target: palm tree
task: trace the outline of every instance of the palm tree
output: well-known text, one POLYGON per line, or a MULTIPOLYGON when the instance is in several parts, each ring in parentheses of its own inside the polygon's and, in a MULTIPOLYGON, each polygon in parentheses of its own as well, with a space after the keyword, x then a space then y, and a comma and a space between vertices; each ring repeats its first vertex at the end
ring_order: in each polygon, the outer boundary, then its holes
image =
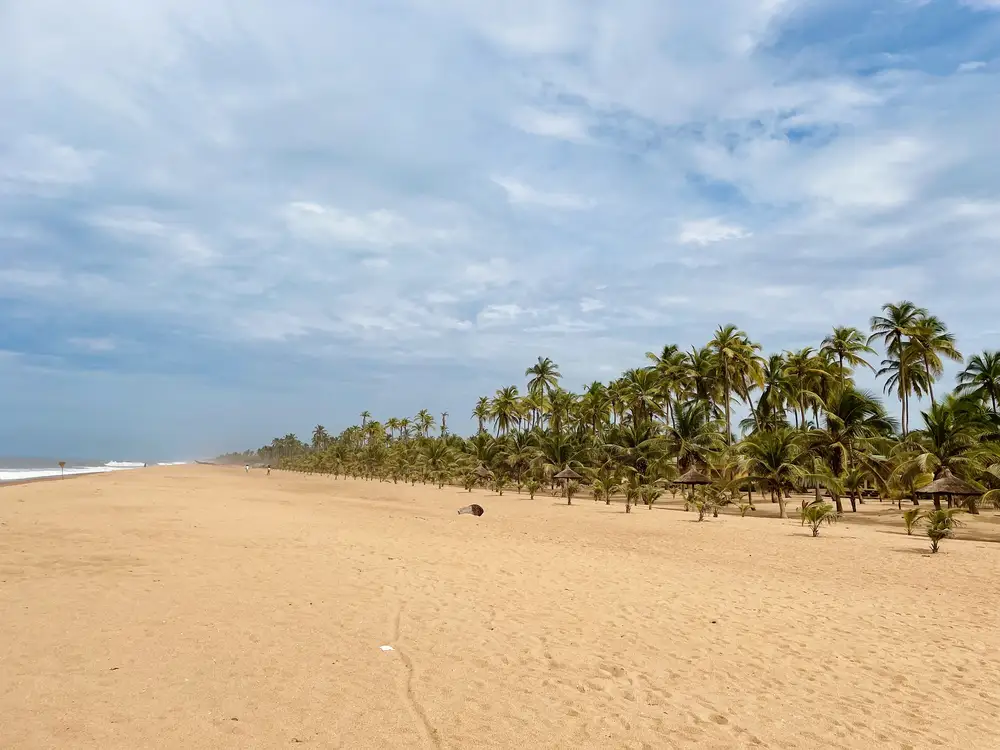
POLYGON ((844 365, 848 365, 852 368, 859 366, 868 367, 874 374, 875 368, 861 355, 877 353, 870 347, 863 333, 855 327, 838 326, 822 341, 821 353, 836 359, 838 366, 840 388, 844 388, 848 370, 844 365))
POLYGON ((425 438, 429 437, 430 431, 433 427, 434 423, 434 419, 427 409, 421 409, 416 416, 416 422, 418 430, 425 438))
POLYGON ((997 413, 1000 400, 1000 351, 987 351, 971 356, 966 366, 958 375, 958 389, 960 393, 972 395, 984 403, 988 401, 992 412, 997 413))
POLYGON ((732 443, 731 401, 734 385, 750 380, 762 386, 763 374, 756 352, 760 349, 759 345, 752 343, 746 334, 735 326, 730 324, 718 328, 709 346, 714 356, 714 371, 721 386, 725 418, 726 433, 725 438, 728 445, 732 443))
POLYGON ((962 355, 955 346, 955 336, 948 332, 945 324, 935 316, 925 315, 919 319, 911 331, 911 342, 918 350, 923 363, 928 392, 933 406, 935 402, 933 387, 934 380, 942 374, 943 369, 942 357, 958 362, 964 361, 962 355))
POLYGON ((509 386, 498 390, 490 405, 490 415, 494 421, 498 436, 506 433, 518 422, 518 390, 516 386, 509 386))
POLYGON ((360 415, 362 419, 362 430, 366 425, 368 419, 372 416, 368 410, 364 410, 360 415))
POLYGON ((471 416, 477 419, 478 425, 478 432, 484 432, 484 426, 486 421, 490 418, 491 412, 490 402, 488 397, 484 396, 479 398, 471 416))
POLYGON ((871 334, 868 340, 869 346, 873 340, 881 340, 888 355, 878 375, 889 374, 895 378, 895 389, 902 405, 902 427, 904 438, 908 430, 908 404, 910 395, 914 392, 912 381, 912 369, 917 358, 911 350, 908 354, 910 336, 920 320, 927 316, 927 311, 906 300, 895 303, 888 303, 882 306, 882 315, 872 317, 870 321, 871 334))
POLYGON ((832 524, 838 519, 838 515, 831 504, 823 501, 813 500, 801 508, 800 513, 802 524, 809 524, 814 537, 818 536, 820 528, 823 523, 832 524))
POLYGON ((312 437, 312 446, 313 450, 322 450, 326 445, 329 440, 329 435, 325 427, 321 425, 317 425, 314 429, 312 437))
POLYGON ((398 418, 392 417, 386 420, 386 426, 389 430, 389 434, 390 440, 394 438, 397 430, 400 428, 400 421, 398 418))
POLYGON ((441 418, 440 434, 443 438, 447 435, 447 418, 450 414, 446 411, 441 413, 441 418))
POLYGON ((931 541, 931 553, 938 553, 940 542, 954 535, 954 529, 963 525, 955 516, 965 511, 958 508, 932 510, 924 514, 922 519, 927 527, 926 533, 931 541))
POLYGON ((717 422, 712 418, 710 405, 703 401, 693 400, 677 405, 675 424, 667 429, 666 437, 669 453, 675 457, 678 469, 682 474, 695 467, 705 467, 711 462, 711 458, 724 447, 725 442, 718 428, 717 422))
POLYGON ((822 400, 819 394, 822 381, 828 375, 821 357, 817 356, 812 347, 806 347, 796 352, 786 352, 783 374, 789 391, 797 406, 796 417, 799 428, 803 430, 807 430, 806 409, 810 404, 819 404, 822 400))
POLYGON ((549 358, 538 357, 537 363, 526 369, 524 375, 530 378, 527 385, 529 395, 539 394, 551 396, 552 391, 556 388, 561 375, 556 364, 549 358))
POLYGON ((799 461, 803 451, 799 442, 799 433, 789 427, 775 431, 755 433, 743 441, 739 446, 749 480, 768 485, 771 490, 772 496, 779 504, 779 518, 787 518, 784 492, 792 487, 795 481, 805 474, 804 470, 799 461))

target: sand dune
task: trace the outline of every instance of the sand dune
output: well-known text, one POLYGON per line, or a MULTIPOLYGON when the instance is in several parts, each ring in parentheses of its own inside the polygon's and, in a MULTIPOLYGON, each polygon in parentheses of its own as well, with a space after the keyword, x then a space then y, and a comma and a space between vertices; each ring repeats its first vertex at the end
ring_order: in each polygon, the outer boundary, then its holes
POLYGON ((948 541, 939 556, 926 556, 926 540, 849 518, 814 539, 794 521, 727 516, 700 524, 681 511, 639 509, 632 514, 583 499, 568 508, 556 499, 396 485, 184 465, 0 489, 0 748, 264 748, 294 746, 333 748, 993 748, 1000 733, 999 545, 982 541, 948 541), (455 513, 473 500, 487 508, 482 519, 455 513))

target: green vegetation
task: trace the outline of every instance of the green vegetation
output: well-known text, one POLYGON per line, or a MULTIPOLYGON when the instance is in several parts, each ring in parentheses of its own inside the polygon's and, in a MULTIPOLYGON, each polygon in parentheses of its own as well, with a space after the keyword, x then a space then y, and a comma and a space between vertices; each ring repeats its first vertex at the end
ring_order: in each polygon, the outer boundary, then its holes
MULTIPOLYGON (((787 517, 786 500, 794 491, 814 493, 815 501, 803 508, 803 520, 815 530, 836 518, 848 499, 853 512, 868 497, 921 507, 918 488, 949 473, 983 491, 982 504, 1000 504, 1000 353, 987 351, 970 357, 950 394, 938 384, 944 362, 963 357, 943 322, 909 301, 884 305, 867 332, 838 326, 817 346, 767 355, 742 329, 722 325, 706 345, 685 350, 673 345, 646 354, 646 365, 628 370, 609 383, 591 382, 575 393, 564 388, 562 374, 553 360, 542 357, 524 371, 524 387, 512 383, 478 399, 471 411, 478 432, 467 438, 448 430, 443 413, 439 426, 426 408, 410 418, 391 417, 382 423, 363 410, 360 423, 333 436, 317 425, 308 444, 289 433, 257 451, 227 457, 294 470, 394 482, 402 481, 489 487, 495 491, 564 494, 568 502, 588 488, 596 501, 623 502, 626 514, 640 501, 651 508, 664 489, 679 491, 671 482, 692 469, 706 475, 712 483, 684 496, 701 518, 730 503, 743 515, 753 507, 754 492, 778 505, 781 518, 787 517), (856 368, 876 370, 887 396, 899 402, 901 420, 893 419, 879 397, 854 385, 856 368), (567 468, 584 476, 580 482, 561 487, 554 476, 567 468), (913 417, 918 399, 928 408, 913 417), (734 412, 749 415, 734 425, 734 412)), ((957 522, 934 531, 940 542, 957 522)), ((969 512, 979 512, 976 501, 961 497, 969 512)))

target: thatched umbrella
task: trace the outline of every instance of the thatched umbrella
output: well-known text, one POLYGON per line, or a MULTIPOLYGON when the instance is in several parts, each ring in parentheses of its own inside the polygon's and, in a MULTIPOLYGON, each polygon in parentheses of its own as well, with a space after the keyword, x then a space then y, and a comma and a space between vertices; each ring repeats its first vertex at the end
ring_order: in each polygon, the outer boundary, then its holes
POLYGON ((674 483, 679 484, 689 485, 693 491, 695 485, 708 485, 712 484, 712 480, 704 474, 693 468, 674 481, 674 483))
POLYGON ((566 468, 553 476, 553 478, 562 482, 566 482, 570 480, 579 480, 583 478, 582 476, 567 466, 566 468))
POLYGON ((950 470, 944 469, 940 477, 929 484, 917 489, 917 493, 931 495, 934 499, 935 508, 940 510, 940 496, 947 496, 948 506, 953 506, 952 498, 956 496, 968 498, 966 503, 969 510, 972 514, 979 514, 974 498, 982 494, 982 492, 963 480, 953 475, 950 470))
POLYGON ((483 465, 481 463, 474 472, 478 477, 482 479, 486 479, 492 477, 493 473, 483 465))

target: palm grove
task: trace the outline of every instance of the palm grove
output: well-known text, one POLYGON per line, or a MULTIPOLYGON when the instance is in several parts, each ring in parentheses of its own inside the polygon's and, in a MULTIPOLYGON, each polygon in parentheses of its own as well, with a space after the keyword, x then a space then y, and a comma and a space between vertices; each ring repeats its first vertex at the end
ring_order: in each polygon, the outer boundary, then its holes
MULTIPOLYGON (((1000 353, 988 351, 964 359, 943 322, 922 308, 907 301, 884 305, 867 331, 837 326, 817 346, 765 356, 745 332, 732 325, 720 327, 705 346, 684 351, 673 345, 646 354, 648 365, 628 370, 610 383, 592 382, 577 394, 563 388, 557 364, 543 357, 525 371, 526 388, 510 385, 478 400, 472 412, 479 430, 469 439, 448 432, 446 412, 437 420, 426 408, 412 418, 373 419, 365 410, 360 422, 335 437, 318 425, 308 445, 291 433, 254 452, 238 454, 283 468, 390 481, 486 484, 502 494, 506 487, 530 493, 557 486, 555 475, 567 469, 580 476, 557 485, 568 501, 586 485, 598 500, 624 499, 626 513, 637 503, 652 504, 676 480, 699 476, 705 483, 686 497, 701 512, 731 503, 744 512, 753 506, 755 492, 779 504, 779 516, 786 517, 786 500, 793 490, 829 494, 839 514, 848 500, 853 511, 866 495, 918 504, 917 489, 942 476, 960 477, 982 493, 981 502, 993 502, 1000 494, 1000 353), (892 417, 876 394, 857 388, 853 375, 861 367, 875 372, 887 396, 900 402, 900 420, 892 417), (939 384, 945 360, 964 363, 954 390, 945 393, 939 384), (929 406, 917 416, 912 413, 917 398, 929 406), (734 410, 749 415, 734 425, 734 410)), ((978 513, 977 500, 962 498, 969 512, 978 513)))

